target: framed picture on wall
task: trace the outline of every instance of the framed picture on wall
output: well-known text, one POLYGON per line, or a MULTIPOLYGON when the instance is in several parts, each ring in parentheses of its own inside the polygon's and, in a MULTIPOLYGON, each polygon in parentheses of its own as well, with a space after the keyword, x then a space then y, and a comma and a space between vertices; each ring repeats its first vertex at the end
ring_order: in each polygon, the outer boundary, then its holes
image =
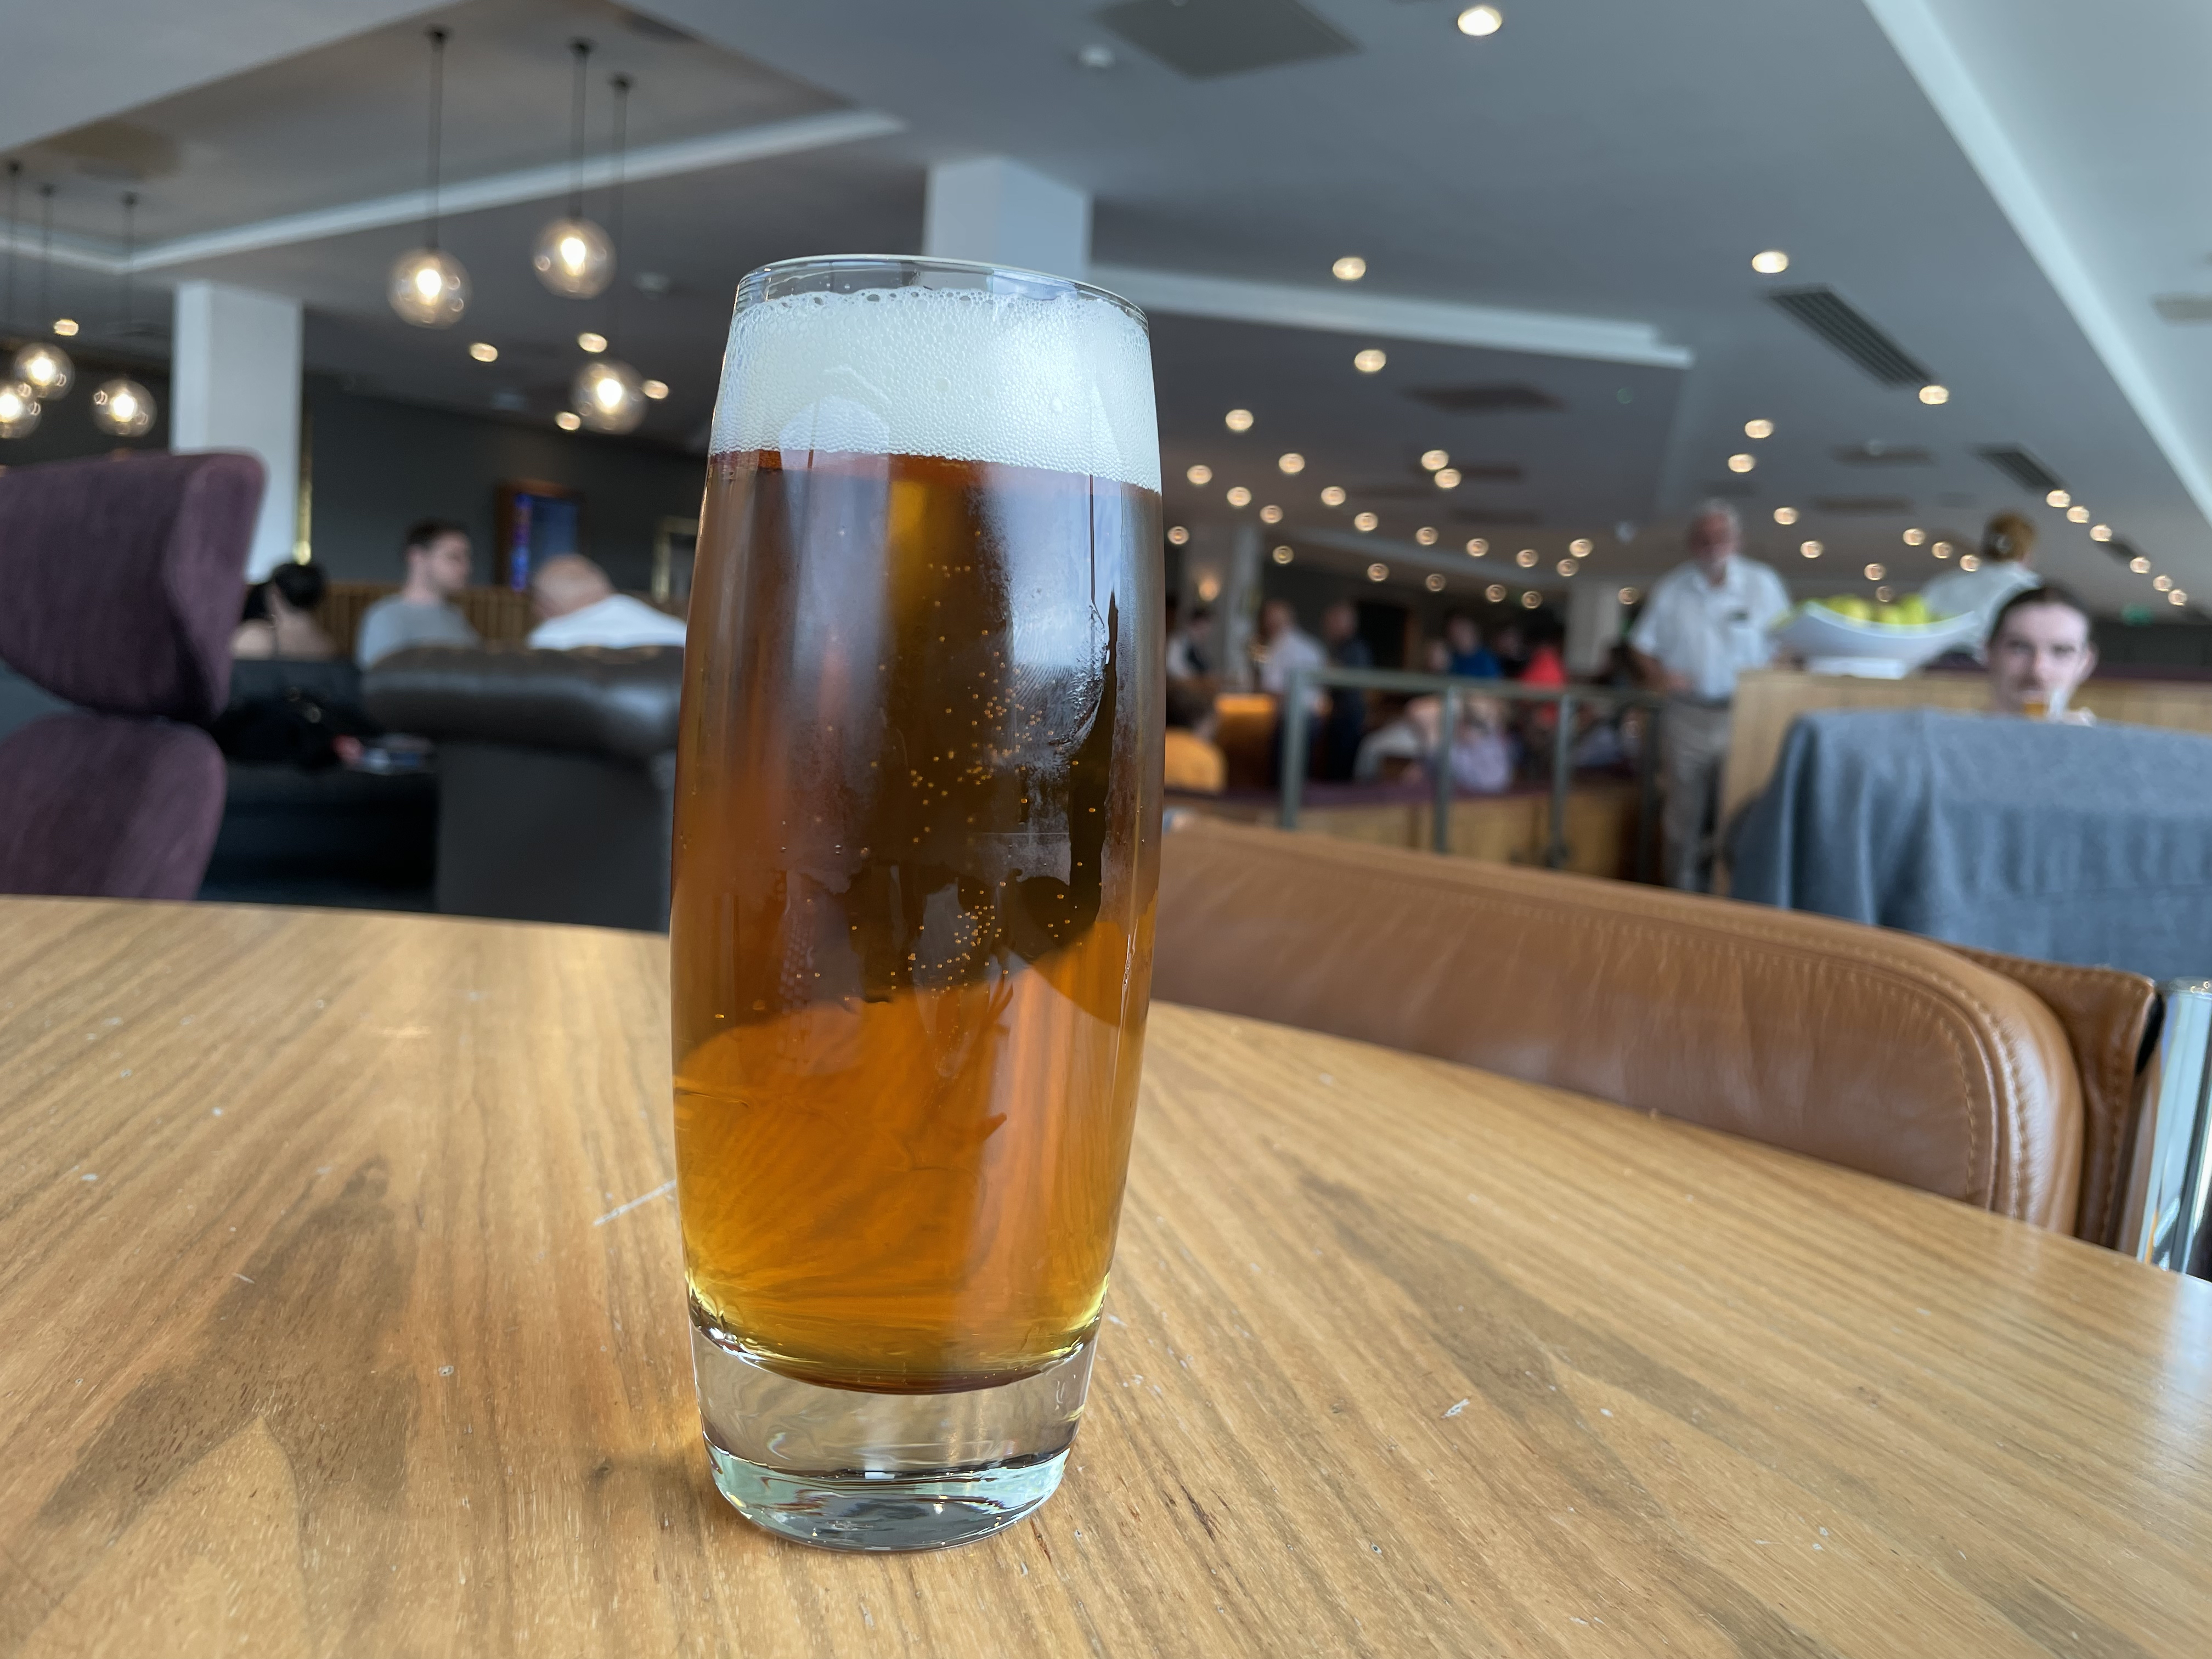
POLYGON ((559 484, 534 480, 508 480, 496 486, 495 581, 519 592, 527 588, 532 572, 550 557, 584 551, 582 532, 583 498, 580 492, 559 484))

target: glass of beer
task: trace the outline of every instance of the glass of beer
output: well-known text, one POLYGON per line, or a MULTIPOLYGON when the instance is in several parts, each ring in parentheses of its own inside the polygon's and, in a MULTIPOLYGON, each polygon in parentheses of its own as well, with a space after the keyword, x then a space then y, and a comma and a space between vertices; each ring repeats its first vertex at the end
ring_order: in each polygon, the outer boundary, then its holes
POLYGON ((960 1543, 1011 1524, 1054 1490, 1083 1407, 1126 1176, 1150 986, 1164 745, 1158 445, 1144 317, 1111 294, 1053 276, 942 260, 836 257, 768 265, 739 286, 714 422, 679 736, 672 935, 678 1192, 702 1425, 717 1486, 744 1515, 779 1534, 837 1548, 888 1551, 960 1543))

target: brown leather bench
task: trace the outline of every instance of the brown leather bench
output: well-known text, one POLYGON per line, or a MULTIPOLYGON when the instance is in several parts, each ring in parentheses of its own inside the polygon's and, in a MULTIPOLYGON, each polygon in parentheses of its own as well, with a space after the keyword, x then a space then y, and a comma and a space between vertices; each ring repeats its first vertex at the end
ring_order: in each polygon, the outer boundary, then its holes
POLYGON ((2102 1243, 2117 1230, 2139 1051, 2157 999, 2151 982, 2135 975, 1969 952, 1893 931, 1664 890, 1177 817, 1164 840, 1154 990, 1157 997, 1419 1052, 1742 1134, 2102 1243))

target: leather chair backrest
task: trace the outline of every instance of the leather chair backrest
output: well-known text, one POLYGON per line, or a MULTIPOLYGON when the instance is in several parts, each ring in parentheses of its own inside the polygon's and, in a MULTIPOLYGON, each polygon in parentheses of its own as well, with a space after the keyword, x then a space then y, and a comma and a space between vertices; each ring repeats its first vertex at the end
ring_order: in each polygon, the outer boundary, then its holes
POLYGON ((1164 836, 1153 990, 1161 998, 1419 1052, 1735 1133, 2063 1231, 2074 1226, 2081 1170, 2084 1109, 2066 1034, 2050 1008, 2022 986, 1937 944, 1882 929, 1663 890, 1226 825, 1185 817, 1164 836))
POLYGON ((434 738, 590 752, 641 763, 675 748, 683 672, 683 650, 674 646, 556 650, 496 645, 480 648, 418 647, 386 655, 365 672, 362 685, 368 714, 388 729, 434 738))
POLYGON ((246 564, 263 488, 262 463, 248 454, 139 453, 123 457, 50 463, 10 469, 0 477, 0 656, 25 677, 70 703, 108 714, 206 724, 223 708, 228 689, 230 641, 244 600, 246 564))

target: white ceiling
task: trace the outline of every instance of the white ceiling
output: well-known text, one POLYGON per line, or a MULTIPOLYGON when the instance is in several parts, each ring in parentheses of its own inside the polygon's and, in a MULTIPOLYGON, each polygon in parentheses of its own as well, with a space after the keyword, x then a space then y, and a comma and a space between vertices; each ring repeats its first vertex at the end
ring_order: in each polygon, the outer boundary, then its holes
MULTIPOLYGON (((1463 484, 1453 508, 1536 512, 1546 568, 1569 536, 1598 534, 1593 574, 1640 581, 1674 557, 1671 523, 1713 484, 1746 485, 1756 549, 1812 589, 1853 586, 1869 558, 1912 584, 1937 568, 1898 538, 1908 523, 1966 535, 1999 507, 2026 507, 2045 530, 2044 567, 2111 609, 2150 599, 2147 584, 1974 455, 1981 445, 2022 444, 2181 583, 2212 597, 2212 536, 2191 468, 2212 432, 2212 327, 2175 329, 2149 309, 2154 293, 2212 293, 2212 268, 2189 232, 2206 189, 2192 77, 2212 26, 2178 0, 2148 0, 2087 32, 2058 0, 1884 0, 1778 7, 1756 0, 1522 0, 1489 40, 1458 36, 1445 0, 1309 0, 1359 52, 1218 80, 1189 81, 1103 30, 1080 0, 651 0, 642 9, 713 44, 672 42, 597 0, 477 0, 431 15, 394 4, 195 0, 189 49, 160 49, 166 11, 113 0, 64 9, 0 0, 0 56, 68 62, 70 72, 0 112, 0 134, 21 143, 112 115, 171 147, 176 165, 141 181, 147 234, 159 237, 410 188, 420 175, 422 26, 452 27, 451 175, 559 161, 567 146, 566 39, 580 30, 638 78, 635 128, 641 143, 853 106, 902 120, 900 135, 657 181, 630 191, 629 268, 670 277, 667 298, 628 297, 625 350, 676 389, 654 429, 684 442, 703 422, 733 281, 753 263, 806 252, 913 248, 930 160, 1003 152, 1093 192, 1100 262, 1329 290, 1329 261, 1355 251, 1370 262, 1361 292, 1642 321, 1695 357, 1686 374, 1187 318, 1157 318, 1164 429, 1172 477, 1202 459, 1220 475, 1206 493, 1171 483, 1169 513, 1214 540, 1239 516, 1220 497, 1231 476, 1293 447, 1315 458, 1304 501, 1282 480, 1286 536, 1325 563, 1351 510, 1370 505, 1397 567, 1422 568, 1407 532, 1427 520, 1412 458, 1430 446, 1521 465, 1519 483, 1463 484), (1877 384, 1769 305, 1749 254, 1778 245, 1794 257, 1785 283, 1831 283, 1935 370, 1954 394, 1942 409, 1877 384), (1503 381, 1554 386, 1563 413, 1448 416, 1403 394, 1414 386, 1503 381), (1871 441, 1929 450, 1929 465, 1870 470, 1836 458, 1871 441), (1814 501, 1875 495, 1910 501, 1893 514, 1823 514, 1814 501), (2049 210, 2039 221, 2005 185, 2006 147, 2049 210), (1312 497, 1327 471, 1367 495, 1330 514, 1312 497), (1352 350, 1389 344, 1382 375, 1353 374, 1352 350), (1932 72, 1918 20, 1949 50, 1950 78, 1932 72), (1218 424, 1231 403, 1260 416, 1243 440, 1218 424), (1606 532, 1620 519, 1652 525, 1625 547, 1606 532), (1103 73, 1076 62, 1090 44, 1116 53, 1103 73), (1723 465, 1738 450, 1760 456, 1747 480, 1723 465), (1763 444, 1741 435, 1751 416, 1777 422, 1763 444), (1816 565, 1794 551, 1808 534, 1830 550, 1816 565), (1785 532, 1767 514, 1785 503, 1806 516, 1785 532)), ((380 274, 410 230, 360 231, 182 268, 297 295, 311 305, 310 361, 389 392, 483 408, 499 392, 550 416, 588 308, 544 295, 521 265, 544 204, 470 214, 447 231, 477 279, 477 302, 459 337, 408 331, 381 307, 380 274), (475 337, 503 347, 491 370, 460 356, 475 337)), ((112 240, 115 183, 58 153, 23 154, 64 179, 63 227, 112 240)), ((58 305, 112 307, 112 278, 58 270, 58 305)))

